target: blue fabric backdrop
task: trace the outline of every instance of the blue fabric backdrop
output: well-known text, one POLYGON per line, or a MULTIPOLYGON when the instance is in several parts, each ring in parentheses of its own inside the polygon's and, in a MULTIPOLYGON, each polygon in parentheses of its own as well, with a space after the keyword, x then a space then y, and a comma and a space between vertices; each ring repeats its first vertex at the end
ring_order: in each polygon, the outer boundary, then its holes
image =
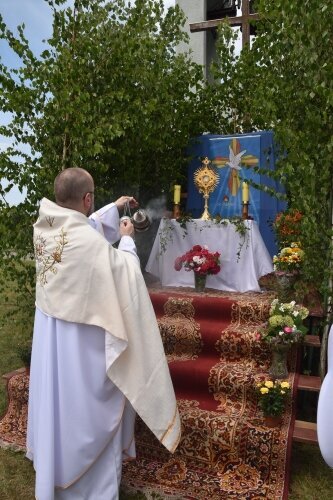
MULTIPOLYGON (((203 158, 207 156, 211 162, 211 166, 216 169, 219 176, 218 186, 210 196, 209 201, 209 211, 211 215, 218 215, 225 217, 240 216, 242 212, 242 182, 248 180, 258 184, 265 185, 279 192, 284 190, 276 181, 266 175, 255 172, 254 167, 258 167, 273 170, 275 166, 275 156, 273 134, 270 130, 246 134, 239 134, 227 136, 206 134, 192 140, 189 152, 192 158, 188 171, 188 193, 186 210, 191 213, 193 217, 199 218, 203 211, 204 203, 202 194, 198 192, 193 179, 195 170, 201 166, 203 158)), ((249 186, 249 213, 259 225, 260 232, 272 257, 277 251, 274 235, 271 228, 271 223, 278 212, 285 209, 286 204, 269 195, 264 191, 249 186)))

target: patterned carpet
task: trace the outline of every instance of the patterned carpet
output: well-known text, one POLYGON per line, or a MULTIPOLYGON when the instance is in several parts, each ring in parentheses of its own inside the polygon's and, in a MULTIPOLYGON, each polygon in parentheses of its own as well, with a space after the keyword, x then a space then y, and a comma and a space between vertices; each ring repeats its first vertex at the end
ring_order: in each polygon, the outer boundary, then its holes
MULTIPOLYGON (((291 403, 287 408, 280 426, 272 429, 265 426, 262 414, 257 406, 253 390, 255 383, 265 377, 270 364, 270 354, 266 347, 256 341, 256 332, 268 315, 269 307, 274 293, 229 293, 212 290, 199 294, 190 289, 168 289, 150 288, 150 293, 159 324, 175 388, 182 420, 182 439, 174 455, 167 452, 138 418, 136 432, 137 460, 124 464, 122 486, 125 491, 144 492, 147 498, 162 498, 208 500, 235 499, 257 500, 261 499, 278 500, 288 498, 289 468, 292 434, 294 422, 294 411, 291 403)), ((12 376, 8 382, 9 405, 6 413, 0 422, 0 446, 23 450, 25 443, 27 403, 29 376, 23 373, 12 376)), ((289 382, 295 387, 296 353, 292 352, 289 361, 289 382)))
POLYGON ((7 385, 8 403, 5 415, 3 417, 0 421, 0 447, 7 448, 17 451, 26 451, 27 412, 29 384, 29 376, 25 371, 21 372, 19 371, 8 379, 7 385))
MULTIPOLYGON (((281 426, 272 429, 265 426, 262 414, 257 407, 253 389, 256 382, 265 378, 270 362, 270 355, 267 347, 256 340, 256 332, 267 317, 273 293, 229 293, 212 290, 199 294, 190 289, 166 289, 150 288, 150 294, 158 320, 174 384, 182 420, 182 439, 174 455, 167 452, 138 418, 136 431, 137 461, 124 464, 122 487, 129 492, 142 491, 149 498, 198 499, 266 499, 275 500, 288 498, 290 448, 294 419, 292 404, 287 407, 281 426)), ((289 382, 295 386, 296 353, 292 352, 289 361, 289 382)))

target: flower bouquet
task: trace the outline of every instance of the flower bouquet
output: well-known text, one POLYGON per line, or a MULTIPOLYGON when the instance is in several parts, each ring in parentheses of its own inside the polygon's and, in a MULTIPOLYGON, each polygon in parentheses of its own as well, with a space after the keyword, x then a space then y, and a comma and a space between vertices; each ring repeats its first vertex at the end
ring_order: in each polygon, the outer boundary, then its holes
POLYGON ((201 247, 200 245, 196 245, 182 256, 176 258, 174 267, 179 272, 183 266, 186 271, 193 271, 196 273, 204 275, 213 274, 217 274, 220 270, 220 260, 219 262, 220 253, 216 252, 213 253, 209 251, 207 246, 201 247))
POLYGON ((176 258, 174 266, 175 270, 179 271, 183 268, 187 271, 193 271, 195 276, 196 289, 202 290, 205 285, 205 279, 207 275, 212 275, 217 274, 220 270, 220 252, 210 252, 207 246, 202 247, 199 245, 194 245, 193 248, 181 256, 176 258))
POLYGON ((287 355, 292 344, 296 344, 302 341, 305 335, 307 330, 303 323, 304 319, 308 316, 309 311, 301 305, 297 305, 295 301, 288 303, 283 303, 276 299, 271 302, 270 315, 267 324, 258 335, 258 339, 261 339, 270 345, 272 354, 272 360, 269 372, 270 376, 274 379, 282 379, 288 376, 287 355))
POLYGON ((273 256, 274 273, 277 287, 277 291, 279 299, 284 302, 290 301, 296 295, 295 285, 299 277, 300 270, 304 257, 304 253, 298 242, 292 242, 290 246, 282 248, 278 255, 273 256))
POLYGON ((285 408, 286 401, 289 396, 291 389, 290 385, 288 381, 273 380, 266 380, 256 384, 256 392, 258 400, 258 404, 262 411, 265 417, 281 417, 282 414, 285 408))
POLYGON ((289 303, 281 303, 278 299, 274 299, 271 304, 268 322, 259 334, 260 338, 264 341, 272 345, 281 344, 289 344, 287 345, 298 343, 303 339, 307 331, 306 327, 303 324, 304 319, 308 316, 309 312, 304 306, 298 305, 294 300, 289 303))
POLYGON ((293 241, 299 237, 301 233, 301 228, 302 214, 299 210, 295 209, 288 209, 288 210, 278 213, 273 223, 273 228, 275 232, 277 242, 279 246, 283 246, 288 245, 293 241))
POLYGON ((273 258, 274 271, 281 271, 285 272, 292 273, 299 270, 301 266, 302 262, 304 258, 304 251, 300 248, 300 244, 296 242, 292 242, 289 247, 282 248, 278 255, 274 255, 273 258))

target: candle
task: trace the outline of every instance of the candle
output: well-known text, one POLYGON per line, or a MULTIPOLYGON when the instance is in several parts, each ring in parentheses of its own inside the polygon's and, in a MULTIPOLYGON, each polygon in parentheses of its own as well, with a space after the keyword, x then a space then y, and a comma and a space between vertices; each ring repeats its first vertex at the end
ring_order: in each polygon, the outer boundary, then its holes
POLYGON ((249 201, 249 186, 247 182, 243 182, 242 185, 242 202, 244 203, 248 203, 249 201))
POLYGON ((174 202, 175 204, 179 204, 180 202, 181 186, 179 185, 174 185, 174 202))

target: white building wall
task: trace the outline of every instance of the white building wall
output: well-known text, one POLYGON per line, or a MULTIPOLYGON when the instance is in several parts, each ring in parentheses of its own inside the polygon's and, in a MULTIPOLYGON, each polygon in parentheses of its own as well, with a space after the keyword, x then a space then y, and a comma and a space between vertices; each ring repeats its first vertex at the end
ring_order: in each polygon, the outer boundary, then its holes
POLYGON ((176 0, 176 4, 182 9, 187 19, 185 26, 185 29, 191 39, 189 45, 181 43, 178 48, 179 52, 184 52, 189 50, 189 48, 193 51, 191 56, 194 63, 201 64, 204 68, 204 73, 206 77, 206 45, 207 47, 206 38, 206 32, 201 32, 191 33, 189 25, 191 23, 201 22, 206 20, 206 0, 176 0))

